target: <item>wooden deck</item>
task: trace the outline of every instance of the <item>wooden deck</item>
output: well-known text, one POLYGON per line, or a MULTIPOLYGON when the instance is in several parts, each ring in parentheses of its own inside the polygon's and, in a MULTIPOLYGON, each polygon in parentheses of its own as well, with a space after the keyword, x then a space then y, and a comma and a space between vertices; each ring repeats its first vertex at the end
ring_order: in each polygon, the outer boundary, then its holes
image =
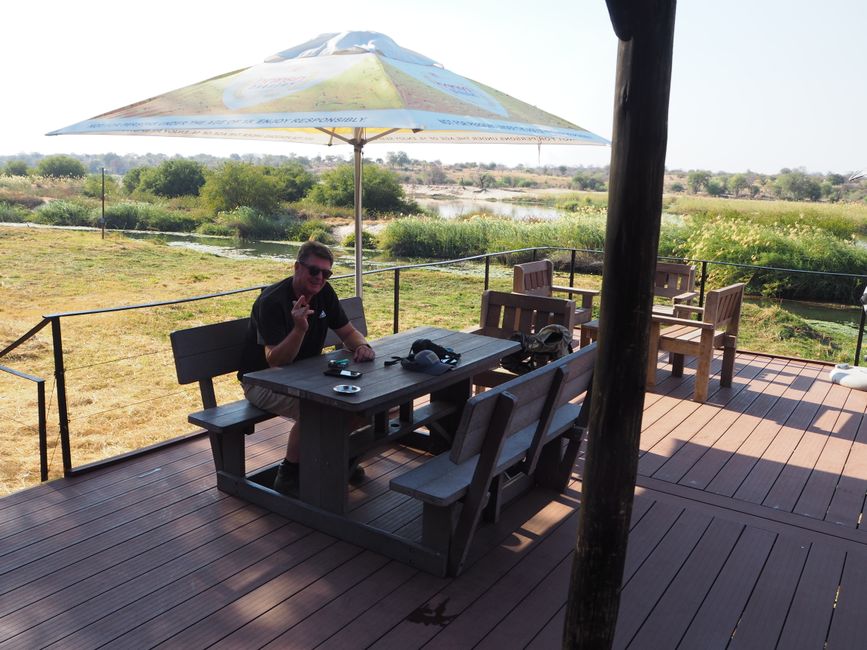
MULTIPOLYGON (((274 648, 559 647, 580 496, 580 459, 571 490, 562 496, 535 491, 506 511, 499 525, 481 528, 469 569, 458 579, 436 578, 217 492, 208 442, 200 438, 79 477, 56 481, 0 499, 0 648, 120 648, 177 647, 274 648)), ((867 485, 867 394, 830 384, 826 366, 739 353, 733 387, 721 390, 714 375, 706 404, 692 402, 692 370, 673 380, 661 363, 658 385, 647 395, 637 490, 616 641, 617 648, 863 648, 862 616, 867 598, 867 537, 860 527, 867 485)), ((351 494, 352 515, 406 530, 414 526, 413 504, 386 490, 389 478, 420 460, 417 453, 397 447, 365 461, 368 480, 351 494)), ((286 424, 272 421, 249 438, 248 467, 267 466, 282 456, 286 424)))

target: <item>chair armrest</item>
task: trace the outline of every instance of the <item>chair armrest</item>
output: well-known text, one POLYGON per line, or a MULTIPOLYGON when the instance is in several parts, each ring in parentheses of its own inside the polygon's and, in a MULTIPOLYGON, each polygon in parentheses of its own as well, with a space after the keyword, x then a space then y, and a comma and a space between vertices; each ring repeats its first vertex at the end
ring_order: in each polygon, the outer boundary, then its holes
POLYGON ((477 325, 474 325, 458 330, 463 333, 478 334, 483 334, 483 328, 477 325))
POLYGON ((696 315, 702 317, 704 313, 704 308, 685 304, 674 304, 674 316, 681 318, 687 317, 692 315, 696 315))
POLYGON ((691 291, 693 292, 685 292, 673 297, 671 301, 675 304, 681 304, 688 303, 699 295, 697 292, 691 291))
POLYGON ((571 299, 571 294, 579 294, 582 296, 581 307, 587 309, 592 309, 594 298, 600 294, 600 290, 587 289, 575 287, 552 285, 551 290, 553 291, 566 292, 571 299))
POLYGON ((701 321, 697 321, 688 319, 667 316, 654 313, 652 316, 652 322, 662 325, 677 325, 688 326, 700 329, 715 329, 714 324, 701 321))
POLYGON ((570 293, 568 294, 577 293, 583 295, 593 296, 594 297, 600 294, 599 290, 588 289, 576 287, 572 287, 556 285, 551 286, 552 291, 560 291, 570 293))

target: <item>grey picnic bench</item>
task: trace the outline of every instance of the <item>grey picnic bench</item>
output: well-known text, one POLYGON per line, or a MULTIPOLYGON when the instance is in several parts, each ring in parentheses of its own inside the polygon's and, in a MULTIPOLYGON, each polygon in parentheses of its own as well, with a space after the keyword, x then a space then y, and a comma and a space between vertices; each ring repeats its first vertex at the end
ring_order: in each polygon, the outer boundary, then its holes
POLYGON ((589 415, 589 391, 580 405, 573 401, 590 387, 596 356, 596 345, 591 345, 540 368, 472 397, 465 406, 450 450, 391 480, 391 489, 422 501, 422 544, 445 557, 446 573, 458 575, 463 568, 476 529, 484 510, 490 519, 496 520, 503 506, 536 484, 563 492, 567 487, 589 415))
MULTIPOLYGON (((244 476, 244 436, 252 433, 256 424, 277 416, 253 405, 244 399, 218 405, 215 396, 213 379, 224 374, 236 373, 240 368, 250 318, 244 318, 175 331, 170 336, 178 382, 183 385, 198 381, 203 409, 190 414, 187 421, 209 432, 216 470, 244 476)), ((367 335, 367 327, 362 300, 356 296, 339 300, 350 321, 362 334, 367 335)), ((335 332, 329 330, 325 342, 326 347, 339 345, 341 341, 335 332)))

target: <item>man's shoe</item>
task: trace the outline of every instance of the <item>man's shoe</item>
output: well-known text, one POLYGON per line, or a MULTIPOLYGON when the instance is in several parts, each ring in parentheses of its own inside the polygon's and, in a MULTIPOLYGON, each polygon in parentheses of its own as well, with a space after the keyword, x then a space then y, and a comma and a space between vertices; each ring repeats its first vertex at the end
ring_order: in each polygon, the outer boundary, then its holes
POLYGON ((353 485, 357 485, 364 481, 365 475, 365 471, 358 463, 358 458, 350 459, 349 468, 349 477, 348 482, 353 485))
POLYGON ((291 463, 285 460, 279 466, 273 485, 273 489, 279 493, 297 498, 299 493, 299 467, 297 463, 291 463))

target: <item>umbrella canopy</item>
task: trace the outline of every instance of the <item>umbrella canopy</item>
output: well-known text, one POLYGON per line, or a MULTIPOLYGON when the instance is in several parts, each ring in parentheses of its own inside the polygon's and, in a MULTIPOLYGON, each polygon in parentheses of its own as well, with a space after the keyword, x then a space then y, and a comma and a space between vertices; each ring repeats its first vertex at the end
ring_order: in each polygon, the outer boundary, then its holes
POLYGON ((353 145, 355 155, 356 294, 361 296, 361 154, 366 142, 447 143, 568 144, 607 145, 608 141, 578 126, 496 90, 446 70, 431 59, 397 45, 391 38, 376 32, 347 32, 326 34, 267 58, 263 63, 196 83, 98 116, 47 134, 113 134, 277 140, 331 145, 336 141, 353 145))

